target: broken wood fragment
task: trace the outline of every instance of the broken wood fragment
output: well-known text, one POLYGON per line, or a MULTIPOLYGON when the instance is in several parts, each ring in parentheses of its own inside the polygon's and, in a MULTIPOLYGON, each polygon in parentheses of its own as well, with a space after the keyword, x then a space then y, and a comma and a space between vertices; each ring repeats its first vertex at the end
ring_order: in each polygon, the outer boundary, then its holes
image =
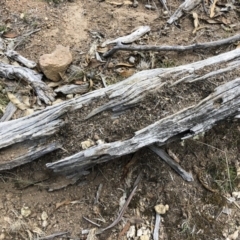
POLYGON ((43 101, 45 103, 49 105, 53 102, 56 95, 53 90, 49 87, 42 81, 41 82, 42 76, 42 75, 31 69, 24 67, 8 65, 9 64, 0 63, 0 76, 5 78, 12 79, 18 79, 23 80, 30 84, 35 91, 39 99, 43 101))
POLYGON ((115 44, 119 43, 122 44, 126 44, 131 43, 137 40, 145 34, 151 30, 149 26, 142 26, 140 27, 136 30, 130 34, 126 36, 120 37, 114 40, 108 40, 103 43, 102 46, 106 46, 107 45, 112 44, 116 43, 115 44))
POLYGON ((194 9, 197 5, 201 3, 202 0, 185 0, 174 13, 169 19, 167 22, 169 24, 171 24, 177 20, 186 12, 188 12, 194 9))
POLYGON ((155 145, 150 145, 149 148, 150 149, 155 153, 163 160, 173 169, 181 176, 184 180, 189 181, 189 182, 194 180, 192 174, 187 172, 183 169, 182 169, 180 165, 170 158, 170 157, 163 149, 158 147, 155 145))
POLYGON ((29 60, 26 58, 22 56, 18 53, 17 52, 12 50, 9 50, 5 52, 5 55, 10 58, 16 61, 21 63, 25 66, 29 68, 33 68, 36 67, 36 63, 33 61, 29 60))

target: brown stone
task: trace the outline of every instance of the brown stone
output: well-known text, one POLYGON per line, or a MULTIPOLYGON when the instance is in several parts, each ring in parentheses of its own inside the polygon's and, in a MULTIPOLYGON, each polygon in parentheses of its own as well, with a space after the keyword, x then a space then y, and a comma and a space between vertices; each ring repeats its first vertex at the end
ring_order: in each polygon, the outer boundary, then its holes
POLYGON ((69 65, 72 61, 72 55, 69 49, 69 47, 65 47, 61 45, 57 45, 55 50, 50 54, 45 54, 40 57, 39 61, 39 65, 41 69, 47 78, 53 81, 58 81, 62 78, 60 78, 60 74, 62 74, 65 72, 69 65))

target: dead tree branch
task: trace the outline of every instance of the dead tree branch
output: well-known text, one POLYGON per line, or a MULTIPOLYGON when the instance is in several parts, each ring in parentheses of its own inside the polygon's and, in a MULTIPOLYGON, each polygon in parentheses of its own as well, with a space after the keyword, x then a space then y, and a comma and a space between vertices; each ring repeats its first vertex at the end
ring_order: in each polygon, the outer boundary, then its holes
POLYGON ((5 78, 12 79, 21 79, 25 81, 30 84, 35 91, 39 99, 43 101, 45 103, 49 105, 50 103, 54 101, 54 98, 56 95, 53 90, 49 87, 43 82, 41 81, 42 77, 42 75, 28 68, 15 66, 10 65, 2 63, 0 63, 0 76, 5 78))
POLYGON ((102 55, 106 58, 111 56, 118 51, 158 51, 156 52, 165 51, 172 51, 181 52, 194 50, 205 49, 215 48, 221 46, 228 44, 228 45, 238 41, 240 40, 240 34, 224 39, 210 42, 202 43, 198 43, 186 46, 162 46, 142 45, 125 45, 119 42, 112 49, 102 55))

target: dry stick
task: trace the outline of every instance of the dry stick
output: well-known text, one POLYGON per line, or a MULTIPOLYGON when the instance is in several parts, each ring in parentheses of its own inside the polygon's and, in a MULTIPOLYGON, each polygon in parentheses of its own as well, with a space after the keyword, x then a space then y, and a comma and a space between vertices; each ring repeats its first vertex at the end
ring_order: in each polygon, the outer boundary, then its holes
POLYGON ((87 218, 83 216, 84 219, 94 225, 98 227, 100 227, 100 225, 87 218))
POLYGON ((192 50, 201 49, 213 48, 228 44, 230 44, 236 42, 240 40, 240 34, 237 34, 237 35, 224 39, 216 41, 209 42, 203 43, 198 43, 186 46, 162 46, 144 45, 146 46, 138 45, 133 46, 131 45, 124 45, 120 43, 119 43, 110 50, 104 54, 103 53, 103 57, 108 57, 112 55, 116 52, 121 50, 122 51, 176 51, 180 52, 192 50))
POLYGON ((160 214, 156 213, 155 224, 153 235, 153 240, 158 240, 159 238, 159 236, 158 236, 161 218, 160 214))
POLYGON ((29 68, 33 68, 36 67, 36 63, 33 61, 29 60, 21 55, 17 52, 12 50, 9 50, 5 52, 5 55, 10 58, 16 61, 21 63, 25 66, 29 68))
POLYGON ((102 233, 104 231, 109 229, 113 227, 121 220, 123 215, 129 204, 138 186, 139 182, 141 178, 141 173, 140 173, 137 178, 134 184, 134 187, 132 191, 124 205, 121 210, 116 220, 111 224, 107 227, 103 229, 101 229, 96 233, 98 234, 102 233))
POLYGON ((162 4, 165 9, 165 10, 169 12, 169 10, 166 4, 166 0, 159 0, 161 4, 162 4))
POLYGON ((23 36, 18 37, 17 40, 18 41, 11 50, 15 50, 26 38, 32 34, 37 32, 41 30, 41 28, 37 29, 36 29, 32 31, 26 32, 28 33, 21 35, 23 36))
POLYGON ((54 239, 54 238, 68 234, 70 233, 68 232, 60 232, 52 234, 51 235, 39 238, 37 239, 41 240, 45 240, 54 239))

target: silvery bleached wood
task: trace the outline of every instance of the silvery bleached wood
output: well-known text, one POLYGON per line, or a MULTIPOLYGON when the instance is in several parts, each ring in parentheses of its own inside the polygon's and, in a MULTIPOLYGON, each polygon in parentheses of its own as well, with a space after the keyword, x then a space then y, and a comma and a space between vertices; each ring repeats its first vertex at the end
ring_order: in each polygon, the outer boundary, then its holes
POLYGON ((168 24, 172 24, 173 22, 177 20, 186 12, 188 12, 192 10, 199 4, 203 1, 201 0, 185 0, 184 3, 182 3, 172 16, 171 16, 167 22, 168 24))
POLYGON ((5 55, 10 58, 15 60, 16 61, 21 63, 25 66, 29 68, 33 68, 36 67, 36 63, 33 61, 29 60, 26 58, 20 55, 20 54, 13 50, 9 50, 5 52, 5 55))
POLYGON ((89 83, 85 83, 80 85, 72 84, 64 85, 59 87, 54 90, 56 92, 60 92, 64 94, 81 94, 85 93, 89 91, 89 83))
POLYGON ((228 45, 232 43, 236 42, 240 40, 240 34, 235 34, 237 35, 231 36, 231 37, 215 41, 208 42, 202 43, 196 43, 191 45, 183 46, 174 46, 164 45, 160 46, 152 45, 127 45, 119 44, 119 43, 107 52, 103 54, 103 57, 108 57, 112 55, 118 51, 154 51, 158 52, 165 51, 171 51, 182 52, 194 50, 216 48, 224 45, 228 45))
MULTIPOLYGON (((47 136, 52 136, 64 124, 64 120, 59 118, 64 114, 89 104, 94 100, 105 98, 105 104, 93 111, 88 117, 90 117, 105 110, 120 111, 127 109, 140 102, 148 92, 156 88, 160 88, 166 84, 170 85, 175 83, 180 79, 186 81, 201 77, 194 72, 200 70, 206 75, 212 71, 211 66, 215 69, 223 67, 240 56, 240 48, 232 51, 197 62, 172 68, 162 69, 154 69, 140 72, 132 76, 125 80, 104 88, 90 92, 84 95, 47 108, 32 115, 19 119, 7 122, 0 123, 0 157, 2 148, 13 145, 28 140, 33 140, 47 136)), ((186 137, 186 131, 194 130, 191 136, 209 128, 217 121, 233 115, 237 111, 236 104, 240 104, 237 96, 229 101, 230 107, 227 107, 224 101, 221 106, 226 108, 216 109, 212 107, 214 100, 214 96, 210 95, 210 99, 206 99, 206 104, 202 101, 198 104, 175 115, 170 116, 150 125, 146 129, 139 130, 134 138, 128 140, 123 142, 120 141, 91 148, 69 157, 53 164, 49 164, 48 167, 60 172, 73 174, 72 170, 77 168, 80 172, 84 169, 101 162, 135 151, 140 148, 159 142, 163 144, 170 138, 175 137, 180 138, 179 133, 182 137, 186 137), (197 122, 199 115, 201 114, 202 122, 197 122), (208 109, 208 115, 203 111, 208 109), (179 124, 181 121, 186 125, 179 124), (173 127, 171 132, 167 131, 173 127), (192 116, 196 117, 195 121, 192 116)), ((225 84, 226 92, 224 98, 235 96, 239 90, 239 86, 235 86, 233 81, 230 86, 225 84), (233 95, 230 88, 234 89, 233 95)))
POLYGON ((103 43, 102 46, 106 46, 107 45, 116 43, 117 45, 117 43, 122 44, 126 44, 131 43, 137 40, 151 30, 149 26, 140 26, 139 28, 130 34, 122 37, 120 37, 114 40, 108 40, 103 43))
POLYGON ((0 167, 0 171, 4 170, 8 170, 13 168, 33 161, 44 155, 57 149, 61 148, 61 145, 57 142, 52 142, 48 143, 46 140, 48 139, 40 139, 42 140, 30 141, 26 141, 22 143, 20 143, 5 149, 1 151, 1 156, 0 158, 1 162, 0 167))
POLYGON ((174 114, 164 118, 150 125, 145 128, 135 132, 135 136, 130 139, 123 141, 118 141, 95 146, 53 163, 49 163, 45 166, 55 171, 73 177, 80 176, 82 171, 91 167, 96 164, 102 163, 136 151, 146 146, 149 146, 156 143, 160 146, 164 146, 167 142, 171 142, 173 138, 185 139, 191 137, 208 130, 219 121, 231 116, 233 117, 239 114, 240 98, 240 78, 237 78, 216 88, 214 92, 197 104, 182 110, 174 114))
POLYGON ((1 116, 0 122, 4 122, 10 120, 17 109, 17 107, 11 102, 9 102, 2 117, 1 116))
POLYGON ((25 67, 15 66, 10 65, 8 64, 0 63, 0 76, 5 78, 12 79, 20 79, 25 81, 32 86, 33 89, 35 90, 36 94, 40 100, 49 105, 50 104, 54 101, 54 97, 56 96, 56 93, 42 81, 41 82, 42 76, 42 74, 40 74, 35 71, 25 67))
MULTIPOLYGON (((137 103, 143 98, 146 93, 153 89, 159 88, 167 82, 161 80, 168 78, 168 84, 176 85, 176 82, 191 81, 201 76, 195 74, 196 71, 201 69, 208 73, 202 76, 203 77, 211 71, 206 69, 208 66, 215 65, 230 61, 240 56, 240 49, 235 49, 235 50, 225 53, 200 61, 176 67, 163 69, 163 68, 142 71, 133 75, 124 81, 116 84, 114 89, 111 88, 106 92, 109 97, 109 101, 105 104, 95 109, 89 114, 87 118, 89 118, 103 111, 110 109, 114 111, 118 111, 126 109, 132 105, 132 104, 137 103)), ((232 70, 230 67, 226 72, 232 70)), ((215 73, 217 76, 218 72, 215 73)))

